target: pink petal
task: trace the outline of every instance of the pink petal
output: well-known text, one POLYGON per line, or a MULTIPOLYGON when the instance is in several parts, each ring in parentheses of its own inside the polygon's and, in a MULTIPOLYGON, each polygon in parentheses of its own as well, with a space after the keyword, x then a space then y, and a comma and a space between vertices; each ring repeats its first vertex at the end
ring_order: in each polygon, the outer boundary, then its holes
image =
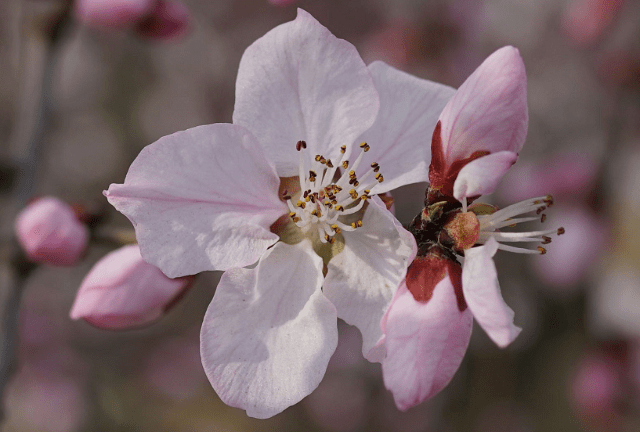
POLYGON ((129 245, 116 250, 108 254, 95 264, 83 280, 70 313, 72 319, 83 319, 94 326, 106 329, 123 329, 145 325, 160 319, 177 297, 181 295, 190 283, 190 278, 169 279, 157 268, 143 260, 137 245, 129 245))
POLYGON ((136 30, 139 34, 156 39, 167 39, 176 37, 182 35, 188 27, 191 19, 189 9, 180 2, 166 1, 161 0, 157 2, 154 10, 136 24, 136 30))
POLYGON ((459 367, 467 348, 471 336, 473 317, 468 308, 461 312, 458 306, 458 301, 449 277, 445 276, 436 286, 430 300, 425 303, 416 301, 404 282, 399 288, 398 295, 390 309, 385 323, 387 356, 382 363, 383 376, 385 385, 393 394, 397 407, 404 411, 434 396, 448 384, 459 367))
POLYGON ((379 361, 383 359, 370 351, 382 336, 380 322, 399 284, 405 276, 409 261, 415 254, 416 245, 413 236, 400 225, 378 197, 371 200, 363 218, 363 227, 353 232, 344 232, 345 244, 344 250, 330 260, 328 266, 328 270, 322 291, 335 306, 338 312, 338 317, 357 327, 363 335, 363 355, 370 361, 379 361))
POLYGON ((313 252, 309 242, 305 241, 294 246, 280 242, 266 252, 255 269, 231 269, 223 275, 204 319, 201 335, 201 355, 205 371, 214 389, 226 404, 246 410, 248 415, 257 418, 269 418, 304 398, 316 388, 324 376, 329 360, 337 345, 336 310, 322 293, 322 259, 313 252))
POLYGON ((353 45, 334 36, 305 11, 298 9, 298 16, 294 21, 278 26, 247 48, 240 63, 236 87, 236 102, 232 122, 246 127, 253 132, 265 149, 270 160, 274 161, 279 177, 298 176, 298 153, 294 150, 297 140, 306 140, 308 147, 307 155, 312 158, 318 153, 334 161, 339 160, 341 145, 349 145, 373 124, 379 107, 379 100, 369 72, 353 45))
POLYGON ((447 86, 414 77, 378 61, 369 65, 380 100, 380 110, 373 126, 359 138, 358 142, 366 141, 372 147, 362 165, 363 167, 358 173, 360 177, 374 161, 379 163, 385 181, 372 188, 372 193, 377 194, 385 192, 406 184, 427 181, 430 156, 428 141, 436 124, 438 117, 455 90, 447 86))
POLYGON ((503 301, 498 281, 495 265, 492 258, 497 250, 498 244, 492 237, 482 246, 466 249, 462 275, 464 296, 468 306, 478 323, 492 340, 499 346, 503 348, 510 344, 520 333, 521 329, 513 324, 514 311, 503 301))
POLYGON ((154 8, 155 0, 76 0, 74 5, 75 9, 75 13, 78 20, 88 25, 110 28, 121 28, 126 26, 143 17, 154 8))
POLYGON ((509 46, 498 50, 487 58, 460 87, 441 113, 443 151, 447 165, 470 156, 475 152, 484 151, 491 153, 502 151, 519 152, 524 144, 528 123, 527 94, 526 72, 521 58, 517 49, 509 46))
POLYGON ((61 266, 71 266, 77 263, 83 255, 88 244, 89 236, 88 228, 78 220, 74 211, 69 205, 53 197, 43 197, 30 204, 21 211, 16 218, 15 225, 15 231, 18 241, 30 260, 38 262, 61 266))
POLYGON ((493 193, 501 179, 508 170, 517 160, 517 154, 509 151, 501 151, 478 158, 465 165, 460 171, 454 183, 454 187, 453 191, 454 197, 460 201, 465 198, 493 193))
POLYGON ((269 231, 269 226, 288 209, 278 197, 279 179, 255 138, 242 127, 223 123, 198 127, 164 137, 142 150, 131 166, 123 185, 113 183, 105 194, 111 204, 128 217, 133 223, 143 256, 147 261, 157 266, 170 278, 209 270, 222 270, 253 264, 278 237, 269 231))

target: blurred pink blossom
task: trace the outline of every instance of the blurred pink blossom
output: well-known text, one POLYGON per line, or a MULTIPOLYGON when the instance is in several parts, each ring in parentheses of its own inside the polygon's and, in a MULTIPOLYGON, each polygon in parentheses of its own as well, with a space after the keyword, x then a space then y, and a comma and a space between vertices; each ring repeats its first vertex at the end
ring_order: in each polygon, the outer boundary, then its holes
POLYGON ((550 156, 543 162, 518 163, 510 171, 506 177, 508 181, 508 187, 501 188, 499 195, 505 202, 511 202, 549 193, 565 202, 569 199, 583 201, 592 190, 594 186, 599 167, 596 159, 582 152, 567 152, 561 154, 550 156))
POLYGON ((128 245, 109 253, 96 263, 83 280, 70 313, 70 317, 75 320, 80 318, 97 327, 114 330, 142 326, 160 319, 190 285, 191 278, 183 278, 169 279, 156 267, 143 260, 138 245, 128 245))
POLYGON ((178 401, 188 399, 201 391, 208 382, 201 365, 199 344, 197 338, 185 337, 176 337, 163 342, 152 350, 147 358, 145 363, 144 376, 148 383, 157 391, 169 398, 178 401))
POLYGON ((623 364, 610 351, 600 353, 590 353, 582 358, 571 379, 569 393, 573 408, 583 424, 590 426, 588 430, 609 431, 618 430, 620 418, 616 405, 616 400, 620 397, 622 390, 621 378, 623 373, 623 364))
POLYGON ((613 21, 616 17, 624 3, 625 0, 571 0, 562 17, 562 27, 566 34, 576 43, 586 45, 596 41, 613 21))
POLYGON ((76 0, 75 7, 75 14, 79 21, 87 25, 104 29, 117 29, 132 28, 140 34, 151 38, 160 39, 170 38, 182 34, 188 26, 190 21, 190 15, 188 10, 182 3, 163 0, 76 0))
POLYGON ((71 266, 78 262, 82 256, 88 244, 89 234, 88 228, 79 221, 73 209, 67 204, 54 197, 44 197, 36 200, 24 208, 18 215, 15 222, 15 230, 18 241, 30 260, 37 262, 61 266, 71 266))
MULTIPOLYGON (((87 396, 77 379, 61 375, 54 376, 50 373, 38 373, 31 368, 24 367, 11 383, 10 391, 7 398, 8 423, 25 426, 30 430, 42 432, 71 432, 80 431, 87 416, 87 396)), ((21 428, 11 430, 25 430, 21 428)))
POLYGON ((268 0, 270 4, 274 5, 275 6, 286 6, 291 5, 297 2, 299 0, 268 0))
POLYGON ((560 205, 554 209, 554 213, 547 222, 553 226, 562 226, 567 230, 561 241, 553 242, 553 247, 549 248, 548 253, 534 260, 530 260, 530 264, 540 279, 548 286, 554 288, 559 292, 570 293, 577 287, 579 282, 589 276, 589 271, 595 261, 600 258, 605 250, 605 244, 608 237, 607 225, 603 220, 584 207, 580 206, 566 206, 560 205))

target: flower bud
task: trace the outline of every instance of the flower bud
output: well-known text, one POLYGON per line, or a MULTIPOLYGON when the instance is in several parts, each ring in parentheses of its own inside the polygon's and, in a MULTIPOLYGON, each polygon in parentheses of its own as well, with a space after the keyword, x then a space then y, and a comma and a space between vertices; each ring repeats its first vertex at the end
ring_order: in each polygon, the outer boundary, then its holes
POLYGON ((192 277, 169 279, 158 268, 141 259, 139 245, 128 245, 109 253, 94 265, 82 282, 70 313, 72 319, 82 318, 90 324, 100 328, 116 330, 142 326, 158 320, 171 308, 190 285, 192 277))
POLYGON ((77 0, 75 3, 75 13, 79 21, 91 26, 103 28, 123 28, 143 17, 153 10, 155 0, 77 0))
POLYGON ((78 220, 74 211, 70 206, 54 197, 43 197, 25 207, 18 215, 15 224, 16 235, 20 244, 31 261, 63 266, 72 266, 80 259, 88 244, 89 232, 87 227, 78 220))

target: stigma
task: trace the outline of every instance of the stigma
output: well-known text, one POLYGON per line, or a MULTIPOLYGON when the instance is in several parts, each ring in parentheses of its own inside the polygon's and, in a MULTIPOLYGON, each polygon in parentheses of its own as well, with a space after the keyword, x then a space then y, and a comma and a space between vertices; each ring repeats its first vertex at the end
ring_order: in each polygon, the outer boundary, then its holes
POLYGON ((299 170, 300 192, 295 198, 284 193, 283 197, 290 210, 289 216, 296 225, 305 233, 312 233, 315 229, 322 243, 334 243, 336 235, 343 231, 353 231, 363 226, 361 219, 357 219, 357 214, 364 206, 366 202, 370 197, 370 191, 375 185, 384 181, 379 164, 374 162, 362 177, 358 178, 356 172, 363 158, 364 153, 369 152, 370 146, 364 142, 360 144, 360 153, 352 165, 346 157, 346 146, 341 146, 341 159, 335 163, 321 155, 315 155, 311 161, 311 165, 307 166, 306 159, 304 153, 307 146, 305 141, 298 141, 295 148, 299 153, 299 170), (349 223, 344 219, 354 219, 349 223), (350 214, 355 216, 347 218, 350 214))

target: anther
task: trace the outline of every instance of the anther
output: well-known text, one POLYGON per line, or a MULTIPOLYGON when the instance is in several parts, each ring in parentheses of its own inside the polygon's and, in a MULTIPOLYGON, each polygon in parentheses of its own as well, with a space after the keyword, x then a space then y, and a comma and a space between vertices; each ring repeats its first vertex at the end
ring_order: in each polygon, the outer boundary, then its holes
POLYGON ((355 189, 351 189, 349 192, 350 195, 354 200, 358 198, 358 194, 355 189))
POLYGON ((540 246, 538 246, 537 249, 541 255, 543 255, 547 253, 546 249, 540 246))
POLYGON ((290 212, 289 215, 292 219, 293 218, 296 216, 296 212, 290 212))
POLYGON ((379 172, 380 168, 379 164, 376 162, 375 162, 371 164, 371 166, 374 172, 379 172))
POLYGON ((364 152, 365 152, 369 151, 370 147, 366 142, 364 142, 360 144, 360 148, 362 148, 364 152))
POLYGON ((296 144, 296 149, 297 151, 301 151, 301 149, 305 149, 306 147, 306 142, 304 141, 298 141, 296 144))
POLYGON ((357 227, 362 227, 363 225, 363 224, 362 220, 358 220, 356 224, 357 224, 357 227))
POLYGON ((542 213, 547 207, 543 206, 541 207, 540 207, 536 210, 536 214, 538 214, 538 215, 542 213))
POLYGON ((542 244, 547 244, 551 243, 552 239, 550 237, 546 236, 543 235, 542 237, 543 239, 542 244))
POLYGON ((543 213, 541 216, 540 222, 543 223, 545 222, 546 218, 546 214, 543 213))
POLYGON ((356 176, 356 174, 354 170, 351 170, 349 173, 349 177, 352 178, 356 176))
POLYGON ((327 158, 326 164, 328 168, 333 168, 334 166, 329 158, 328 160, 327 158))
POLYGON ((344 146, 341 146, 340 151, 343 155, 346 151, 346 146, 342 145, 344 146))
POLYGON ((384 179, 381 173, 377 173, 375 176, 375 179, 378 180, 379 183, 381 183, 385 180, 384 179))
POLYGON ((557 235, 561 235, 565 233, 565 231, 564 227, 559 227, 557 231, 557 235))
POLYGON ((343 168, 346 169, 348 168, 349 162, 348 160, 347 160, 343 162, 342 165, 343 168))
POLYGON ((322 156, 320 155, 316 155, 315 157, 315 161, 318 162, 321 160, 322 156))
POLYGON ((306 203, 303 201, 299 200, 298 202, 297 200, 296 206, 302 208, 303 210, 306 206, 306 203))
POLYGON ((317 217, 321 217, 321 212, 319 210, 315 209, 313 210, 312 210, 311 214, 317 217))
POLYGON ((292 218, 292 219, 294 223, 299 222, 301 220, 300 217, 296 217, 298 216, 292 218))
POLYGON ((345 208, 341 205, 335 205, 335 210, 338 211, 343 211, 344 209, 345 208))
POLYGON ((327 234, 326 233, 324 237, 325 239, 328 243, 333 244, 335 241, 335 239, 327 234))

